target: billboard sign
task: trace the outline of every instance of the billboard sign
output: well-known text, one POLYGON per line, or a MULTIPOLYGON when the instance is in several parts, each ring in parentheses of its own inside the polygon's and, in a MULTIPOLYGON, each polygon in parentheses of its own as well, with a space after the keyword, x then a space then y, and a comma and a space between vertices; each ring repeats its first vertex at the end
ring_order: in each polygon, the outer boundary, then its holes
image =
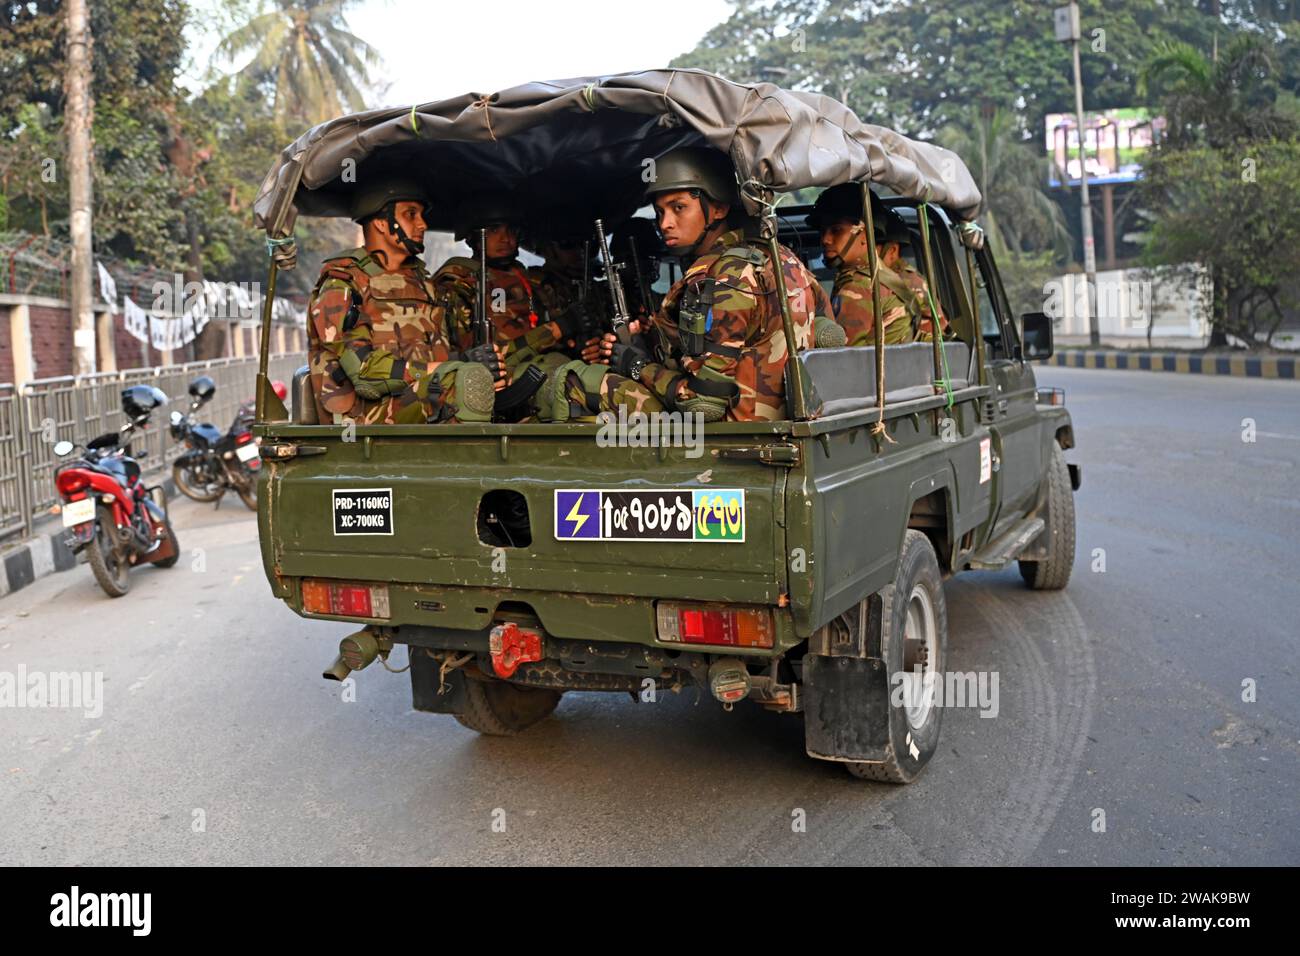
MULTIPOLYGON (((1090 183, 1131 183, 1141 177, 1142 156, 1162 137, 1165 127, 1165 117, 1153 115, 1145 109, 1115 109, 1085 113, 1085 145, 1087 169, 1090 183)), ((1052 187, 1061 187, 1060 171, 1065 171, 1070 185, 1077 185, 1081 181, 1077 122, 1074 114, 1051 113, 1046 116, 1046 149, 1053 162, 1048 185, 1052 187)))

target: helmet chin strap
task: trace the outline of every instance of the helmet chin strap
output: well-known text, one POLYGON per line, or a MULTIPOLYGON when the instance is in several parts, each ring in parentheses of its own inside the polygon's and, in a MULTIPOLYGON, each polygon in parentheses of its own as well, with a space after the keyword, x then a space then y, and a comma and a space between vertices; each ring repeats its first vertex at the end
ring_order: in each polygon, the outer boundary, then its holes
POLYGON ((844 258, 850 247, 864 230, 864 225, 860 222, 852 227, 847 238, 842 244, 837 252, 830 256, 825 257, 828 265, 834 268, 840 268, 844 262, 844 258))
POLYGON ((726 223, 725 217, 713 222, 708 221, 710 210, 708 199, 700 194, 699 200, 706 222, 704 227, 696 241, 687 248, 684 248, 677 254, 679 258, 685 259, 693 257, 711 234, 721 226, 725 227, 726 223))
POLYGON ((395 215, 396 203, 390 203, 387 208, 387 222, 390 233, 411 256, 419 256, 424 250, 424 244, 411 239, 405 232, 403 228, 397 221, 395 215))

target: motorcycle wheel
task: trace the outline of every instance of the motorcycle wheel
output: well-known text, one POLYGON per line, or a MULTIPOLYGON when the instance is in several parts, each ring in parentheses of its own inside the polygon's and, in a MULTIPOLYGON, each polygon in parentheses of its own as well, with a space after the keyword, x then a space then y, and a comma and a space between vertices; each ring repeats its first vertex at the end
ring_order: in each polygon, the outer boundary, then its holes
POLYGON ((249 510, 257 512, 257 477, 250 474, 244 477, 244 480, 240 484, 236 486, 236 490, 241 500, 249 510))
POLYGON ((192 470, 179 464, 173 464, 173 480, 178 490, 187 497, 198 502, 212 502, 217 500, 224 494, 224 489, 219 481, 206 484, 199 480, 192 470))
POLYGON ((109 597, 121 597, 128 593, 130 585, 129 572, 130 566, 126 557, 113 548, 111 541, 114 526, 111 513, 106 509, 100 509, 99 518, 93 539, 87 547, 89 565, 96 581, 109 597))
POLYGON ((164 524, 166 531, 166 537, 171 546, 174 553, 170 557, 157 561, 151 562, 155 567, 162 568, 169 568, 173 566, 178 562, 180 554, 178 541, 169 520, 164 519, 164 524))

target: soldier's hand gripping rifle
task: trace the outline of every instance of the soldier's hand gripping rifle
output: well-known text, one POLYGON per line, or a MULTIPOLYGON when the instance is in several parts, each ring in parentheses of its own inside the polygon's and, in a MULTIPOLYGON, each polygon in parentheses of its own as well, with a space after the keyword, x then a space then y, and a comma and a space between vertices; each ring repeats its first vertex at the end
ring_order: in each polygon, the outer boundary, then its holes
POLYGON ((595 226, 602 263, 605 269, 610 289, 614 313, 611 321, 614 332, 620 343, 626 345, 631 344, 631 335, 628 326, 630 318, 627 308, 623 287, 611 254, 602 219, 595 219, 595 226))

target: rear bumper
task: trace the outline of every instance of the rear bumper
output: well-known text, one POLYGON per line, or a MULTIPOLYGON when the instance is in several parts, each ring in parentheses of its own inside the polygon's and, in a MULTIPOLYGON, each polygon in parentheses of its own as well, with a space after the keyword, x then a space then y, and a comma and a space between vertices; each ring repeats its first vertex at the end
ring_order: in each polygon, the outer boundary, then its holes
POLYGON ((415 585, 386 582, 390 617, 380 619, 317 614, 303 610, 301 578, 280 579, 290 586, 284 601, 300 616, 310 619, 350 622, 384 629, 394 642, 436 649, 487 652, 490 627, 501 620, 513 620, 541 631, 547 639, 640 646, 674 652, 767 657, 779 656, 799 642, 788 608, 771 607, 776 627, 773 648, 752 648, 659 641, 656 626, 656 598, 499 589, 415 585))

